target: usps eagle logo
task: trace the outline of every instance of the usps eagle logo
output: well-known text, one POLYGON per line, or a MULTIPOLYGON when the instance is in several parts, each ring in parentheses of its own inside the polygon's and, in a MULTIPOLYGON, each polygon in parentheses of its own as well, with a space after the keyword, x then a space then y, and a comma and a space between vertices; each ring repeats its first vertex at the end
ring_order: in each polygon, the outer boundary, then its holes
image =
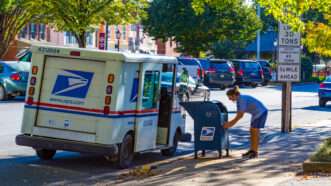
POLYGON ((56 81, 52 91, 52 95, 68 97, 77 98, 83 99, 86 98, 88 91, 89 88, 94 74, 92 72, 88 72, 71 70, 62 70, 58 75, 56 79, 56 81))

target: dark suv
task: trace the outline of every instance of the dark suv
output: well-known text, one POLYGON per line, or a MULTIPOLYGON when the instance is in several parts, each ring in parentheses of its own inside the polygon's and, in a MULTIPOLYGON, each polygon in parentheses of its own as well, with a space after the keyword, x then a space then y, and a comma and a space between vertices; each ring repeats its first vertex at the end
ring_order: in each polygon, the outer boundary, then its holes
POLYGON ((227 60, 219 59, 210 59, 208 63, 208 68, 204 71, 206 72, 205 77, 205 81, 204 83, 209 86, 216 86, 222 89, 224 89, 227 87, 232 86, 235 82, 235 71, 233 66, 231 62, 227 60))
POLYGON ((258 62, 251 60, 232 60, 232 62, 235 68, 236 76, 236 84, 240 85, 244 84, 245 85, 249 85, 253 87, 255 87, 259 84, 262 84, 263 82, 263 71, 261 66, 258 62))
POLYGON ((265 86, 271 81, 272 77, 272 72, 270 63, 266 60, 258 60, 257 62, 260 64, 263 70, 264 80, 262 84, 263 85, 265 86))

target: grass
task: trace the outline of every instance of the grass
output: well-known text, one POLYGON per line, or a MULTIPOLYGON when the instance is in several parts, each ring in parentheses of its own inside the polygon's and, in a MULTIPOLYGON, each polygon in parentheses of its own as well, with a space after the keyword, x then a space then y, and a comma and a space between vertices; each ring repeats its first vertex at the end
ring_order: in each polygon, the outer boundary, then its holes
POLYGON ((310 158, 311 161, 326 162, 331 162, 331 138, 328 138, 323 142, 319 148, 310 158))

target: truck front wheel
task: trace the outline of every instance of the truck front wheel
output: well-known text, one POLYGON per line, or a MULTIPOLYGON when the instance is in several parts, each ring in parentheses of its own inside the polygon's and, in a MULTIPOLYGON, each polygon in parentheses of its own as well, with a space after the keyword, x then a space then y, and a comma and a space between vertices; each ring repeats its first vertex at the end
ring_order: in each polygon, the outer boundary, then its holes
POLYGON ((122 144, 120 144, 119 151, 118 159, 119 167, 122 168, 127 168, 131 165, 134 158, 134 139, 132 134, 127 134, 124 138, 122 144))
POLYGON ((41 149, 37 149, 36 152, 37 156, 42 160, 49 160, 53 158, 56 153, 56 150, 41 149))

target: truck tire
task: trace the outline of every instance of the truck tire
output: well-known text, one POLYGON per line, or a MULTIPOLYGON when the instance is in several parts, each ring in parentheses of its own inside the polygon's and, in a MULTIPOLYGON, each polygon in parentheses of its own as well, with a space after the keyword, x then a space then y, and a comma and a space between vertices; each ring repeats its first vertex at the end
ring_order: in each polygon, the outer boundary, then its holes
POLYGON ((176 132, 176 133, 173 140, 173 146, 169 148, 165 149, 163 149, 161 150, 161 154, 164 156, 174 156, 176 153, 178 145, 178 141, 180 140, 180 136, 179 132, 176 132))
POLYGON ((322 99, 319 99, 319 106, 321 107, 325 107, 326 105, 326 101, 322 99))
POLYGON ((254 88, 255 88, 259 85, 256 83, 251 83, 251 87, 254 88))
POLYGON ((122 144, 119 145, 119 149, 118 162, 119 167, 123 169, 126 168, 130 167, 134 158, 134 139, 132 134, 127 134, 123 139, 122 144))
POLYGON ((42 160, 51 160, 54 156, 56 154, 56 150, 41 149, 37 149, 36 152, 37 156, 42 160))
POLYGON ((0 101, 4 101, 8 99, 8 96, 6 91, 3 85, 0 84, 0 101))

